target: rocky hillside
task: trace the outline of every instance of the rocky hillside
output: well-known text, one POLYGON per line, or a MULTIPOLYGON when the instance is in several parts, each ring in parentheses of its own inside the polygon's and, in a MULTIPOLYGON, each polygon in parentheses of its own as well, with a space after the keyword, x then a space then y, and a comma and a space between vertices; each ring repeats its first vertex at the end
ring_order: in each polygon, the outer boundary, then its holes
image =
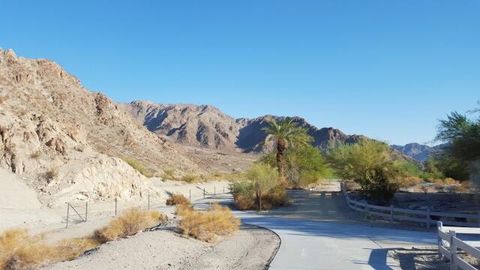
POLYGON ((392 148, 398 151, 407 156, 412 158, 417 161, 421 162, 425 161, 434 154, 442 150, 442 148, 446 146, 444 145, 439 145, 431 147, 431 146, 415 143, 409 143, 411 144, 401 145, 391 145, 392 148))
POLYGON ((83 87, 78 79, 69 74, 54 62, 42 59, 28 59, 17 57, 13 51, 0 51, 0 166, 23 177, 29 185, 39 192, 44 200, 82 198, 106 198, 115 196, 128 197, 140 196, 148 189, 144 176, 127 164, 124 160, 143 165, 149 174, 161 173, 163 169, 175 169, 182 172, 201 172, 197 165, 184 155, 182 150, 144 128, 117 104, 100 93, 91 93, 83 87))
POLYGON ((228 116, 213 106, 207 105, 200 106, 190 105, 166 105, 156 104, 146 101, 134 101, 126 107, 132 115, 149 130, 158 134, 164 135, 179 143, 191 146, 201 146, 216 149, 229 150, 233 150, 241 127, 232 117, 228 116))
MULTIPOLYGON (((138 121, 151 131, 157 134, 169 137, 172 141, 191 146, 198 146, 225 151, 238 150, 244 152, 261 152, 269 145, 264 145, 266 135, 263 129, 267 125, 267 121, 272 118, 282 119, 282 117, 269 115, 260 117, 253 119, 235 119, 225 114, 215 107, 204 105, 199 106, 193 105, 168 105, 156 104, 145 101, 135 101, 125 106, 126 110, 130 112, 138 121)), ((359 140, 362 136, 354 135, 347 135, 338 129, 330 128, 323 128, 319 129, 309 123, 304 119, 296 116, 294 119, 298 126, 306 128, 308 132, 314 139, 314 144, 324 149, 329 145, 337 143, 353 143, 359 140)))

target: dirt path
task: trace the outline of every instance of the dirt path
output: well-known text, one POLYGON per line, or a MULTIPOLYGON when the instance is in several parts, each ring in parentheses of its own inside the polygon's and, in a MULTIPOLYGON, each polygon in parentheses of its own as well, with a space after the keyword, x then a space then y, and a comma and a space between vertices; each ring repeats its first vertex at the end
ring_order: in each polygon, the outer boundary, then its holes
POLYGON ((279 244, 279 238, 270 231, 252 226, 242 226, 241 230, 231 237, 227 238, 215 245, 208 244, 200 241, 183 237, 170 230, 160 230, 149 232, 145 232, 129 238, 111 242, 101 246, 96 250, 73 261, 57 263, 44 268, 44 270, 61 270, 65 269, 90 270, 143 269, 179 269, 183 270, 210 269, 223 270, 240 269, 264 269, 279 244))

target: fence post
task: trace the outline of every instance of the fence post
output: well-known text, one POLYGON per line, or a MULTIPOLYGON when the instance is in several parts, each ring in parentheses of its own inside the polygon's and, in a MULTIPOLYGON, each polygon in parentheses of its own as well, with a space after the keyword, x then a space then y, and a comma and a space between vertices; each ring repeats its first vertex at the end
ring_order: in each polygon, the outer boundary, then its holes
POLYGON ((116 217, 118 212, 117 211, 118 199, 116 196, 115 201, 115 215, 116 217))
POLYGON ((206 192, 204 187, 203 189, 203 194, 204 200, 206 197, 206 192))
POLYGON ((69 212, 70 204, 69 206, 68 202, 66 202, 67 207, 66 220, 66 228, 68 228, 69 218, 69 212))
POLYGON ((86 201, 85 204, 85 222, 87 222, 88 218, 88 201, 86 201))
POLYGON ((449 232, 450 236, 450 270, 457 270, 456 264, 455 260, 456 260, 457 253, 457 249, 456 244, 454 240, 456 235, 455 231, 451 231, 449 232))
POLYGON ((426 221, 426 228, 428 229, 430 228, 431 218, 431 211, 430 207, 427 208, 426 221))
POLYGON ((216 197, 216 186, 214 186, 214 195, 213 193, 215 199, 216 197))
POLYGON ((439 232, 443 231, 443 223, 441 221, 437 221, 437 236, 438 250, 440 259, 443 259, 443 256, 441 252, 440 251, 440 247, 444 246, 443 245, 443 242, 441 237, 440 236, 439 232))
POLYGON ((393 222, 394 220, 393 207, 394 209, 393 205, 390 205, 390 222, 394 223, 393 222))

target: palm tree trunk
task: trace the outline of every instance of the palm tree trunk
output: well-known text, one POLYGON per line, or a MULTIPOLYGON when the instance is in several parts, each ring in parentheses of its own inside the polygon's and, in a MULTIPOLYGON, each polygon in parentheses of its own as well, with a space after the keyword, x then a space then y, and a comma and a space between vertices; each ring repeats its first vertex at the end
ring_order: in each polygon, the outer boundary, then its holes
POLYGON ((277 151, 276 156, 277 164, 280 180, 282 182, 286 182, 285 175, 285 157, 286 143, 283 139, 279 139, 277 142, 277 151))

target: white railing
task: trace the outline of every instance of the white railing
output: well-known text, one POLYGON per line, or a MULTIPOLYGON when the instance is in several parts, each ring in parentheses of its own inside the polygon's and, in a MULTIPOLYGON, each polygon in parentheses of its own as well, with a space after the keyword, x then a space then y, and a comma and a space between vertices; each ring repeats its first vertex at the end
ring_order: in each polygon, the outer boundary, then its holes
POLYGON ((443 226, 442 222, 437 222, 438 232, 438 250, 441 257, 449 260, 450 270, 456 270, 459 268, 463 270, 479 270, 476 268, 461 257, 459 251, 463 254, 467 254, 479 260, 480 260, 480 249, 477 248, 480 246, 480 241, 465 241, 458 238, 456 234, 480 235, 480 228, 458 227, 453 227, 443 226))
POLYGON ((424 210, 415 210, 399 208, 391 206, 381 206, 369 204, 367 202, 351 199, 343 184, 342 186, 342 191, 350 208, 356 211, 382 217, 387 219, 391 222, 398 221, 406 221, 417 222, 423 224, 428 228, 436 224, 437 221, 441 221, 446 225, 473 227, 480 226, 480 212, 476 214, 455 213, 432 211, 430 209, 424 210), (457 221, 460 219, 466 221, 457 221))

